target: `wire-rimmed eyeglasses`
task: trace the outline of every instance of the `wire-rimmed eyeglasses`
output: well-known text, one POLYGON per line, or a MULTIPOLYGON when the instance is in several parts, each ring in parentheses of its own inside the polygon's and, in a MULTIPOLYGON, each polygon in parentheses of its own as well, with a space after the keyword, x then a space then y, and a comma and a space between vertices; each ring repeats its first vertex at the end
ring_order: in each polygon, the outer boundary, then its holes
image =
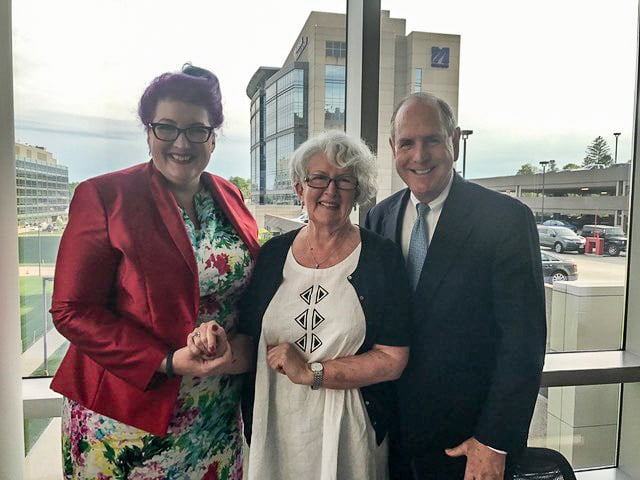
POLYGON ((214 130, 214 127, 204 126, 194 126, 186 128, 179 128, 174 125, 162 123, 150 123, 148 126, 152 129, 154 136, 159 140, 169 142, 176 141, 181 133, 185 133, 186 139, 193 143, 204 143, 209 140, 214 130))

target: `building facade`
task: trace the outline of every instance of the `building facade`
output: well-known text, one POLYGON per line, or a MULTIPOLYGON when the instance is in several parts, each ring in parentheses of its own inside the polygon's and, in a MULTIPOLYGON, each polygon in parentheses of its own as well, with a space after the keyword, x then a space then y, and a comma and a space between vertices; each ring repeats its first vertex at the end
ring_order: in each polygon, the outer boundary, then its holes
POLYGON ((471 180, 490 189, 516 197, 532 209, 538 222, 549 219, 565 220, 580 228, 586 224, 598 224, 627 227, 630 202, 630 184, 631 164, 615 164, 607 168, 595 169, 585 169, 540 173, 529 175, 517 175, 476 179, 471 180))
MULTIPOLYGON (((251 101, 251 201, 256 204, 295 204, 297 200, 289 180, 288 161, 294 150, 309 137, 328 129, 344 129, 345 122, 346 60, 346 17, 342 14, 319 12, 311 12, 282 67, 260 67, 251 78, 246 91, 251 101)), ((460 47, 460 36, 420 32, 406 33, 406 20, 391 18, 388 11, 381 11, 378 144, 373 147, 378 157, 378 201, 401 189, 403 185, 394 168, 388 143, 390 118, 395 104, 407 94, 418 91, 429 91, 447 100, 457 115, 460 47)))
POLYGON ((15 148, 16 171, 17 209, 18 224, 50 222, 55 222, 59 217, 67 215, 69 204, 69 191, 68 168, 57 163, 52 154, 43 147, 16 143, 15 148))

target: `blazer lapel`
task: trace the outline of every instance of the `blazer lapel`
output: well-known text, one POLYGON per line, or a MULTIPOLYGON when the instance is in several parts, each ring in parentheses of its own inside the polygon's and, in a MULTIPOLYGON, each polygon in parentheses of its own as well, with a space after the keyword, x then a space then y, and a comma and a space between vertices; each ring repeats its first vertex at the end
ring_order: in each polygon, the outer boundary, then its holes
POLYGON ((396 199, 397 200, 390 205, 386 214, 384 214, 382 221, 382 228, 383 236, 392 240, 400 246, 402 243, 402 224, 404 209, 410 196, 410 192, 409 189, 405 189, 404 193, 396 199))
POLYGON ((192 246, 182 219, 180 210, 175 199, 169 190, 163 177, 152 167, 150 169, 150 178, 151 192, 160 215, 166 228, 174 243, 184 259, 195 278, 198 278, 198 271, 195 257, 192 246))
POLYGON ((428 252, 417 289, 425 303, 429 303, 439 285, 448 272, 454 265, 458 257, 459 250, 463 249, 472 229, 471 215, 473 206, 467 200, 465 192, 465 182, 456 172, 450 192, 445 202, 433 237, 429 247, 428 252))

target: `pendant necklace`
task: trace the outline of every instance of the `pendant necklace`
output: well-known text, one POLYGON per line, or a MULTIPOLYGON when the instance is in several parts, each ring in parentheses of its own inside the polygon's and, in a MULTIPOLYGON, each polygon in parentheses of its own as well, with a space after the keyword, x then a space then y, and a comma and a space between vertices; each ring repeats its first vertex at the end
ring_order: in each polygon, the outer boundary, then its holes
MULTIPOLYGON (((321 264, 322 264, 326 262, 336 253, 337 249, 337 248, 333 249, 333 251, 326 257, 320 261, 319 262, 314 253, 314 250, 310 243, 309 238, 309 231, 307 226, 307 234, 305 237, 306 242, 310 253, 313 259, 315 264, 314 267, 315 269, 319 269, 321 264)), ((337 247, 340 245, 338 243, 337 247)))

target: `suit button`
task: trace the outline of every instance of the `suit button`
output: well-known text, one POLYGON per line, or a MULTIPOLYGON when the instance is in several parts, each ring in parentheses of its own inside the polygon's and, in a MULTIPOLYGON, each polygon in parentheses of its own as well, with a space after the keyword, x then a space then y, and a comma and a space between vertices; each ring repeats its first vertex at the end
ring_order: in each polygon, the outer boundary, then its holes
POLYGON ((348 275, 347 279, 350 280, 352 279, 352 275, 348 275))
POLYGON ((371 403, 367 400, 364 402, 366 406, 369 406, 370 404, 371 403))
POLYGON ((359 296, 360 303, 361 302, 365 301, 364 300, 364 297, 363 296, 359 296))

